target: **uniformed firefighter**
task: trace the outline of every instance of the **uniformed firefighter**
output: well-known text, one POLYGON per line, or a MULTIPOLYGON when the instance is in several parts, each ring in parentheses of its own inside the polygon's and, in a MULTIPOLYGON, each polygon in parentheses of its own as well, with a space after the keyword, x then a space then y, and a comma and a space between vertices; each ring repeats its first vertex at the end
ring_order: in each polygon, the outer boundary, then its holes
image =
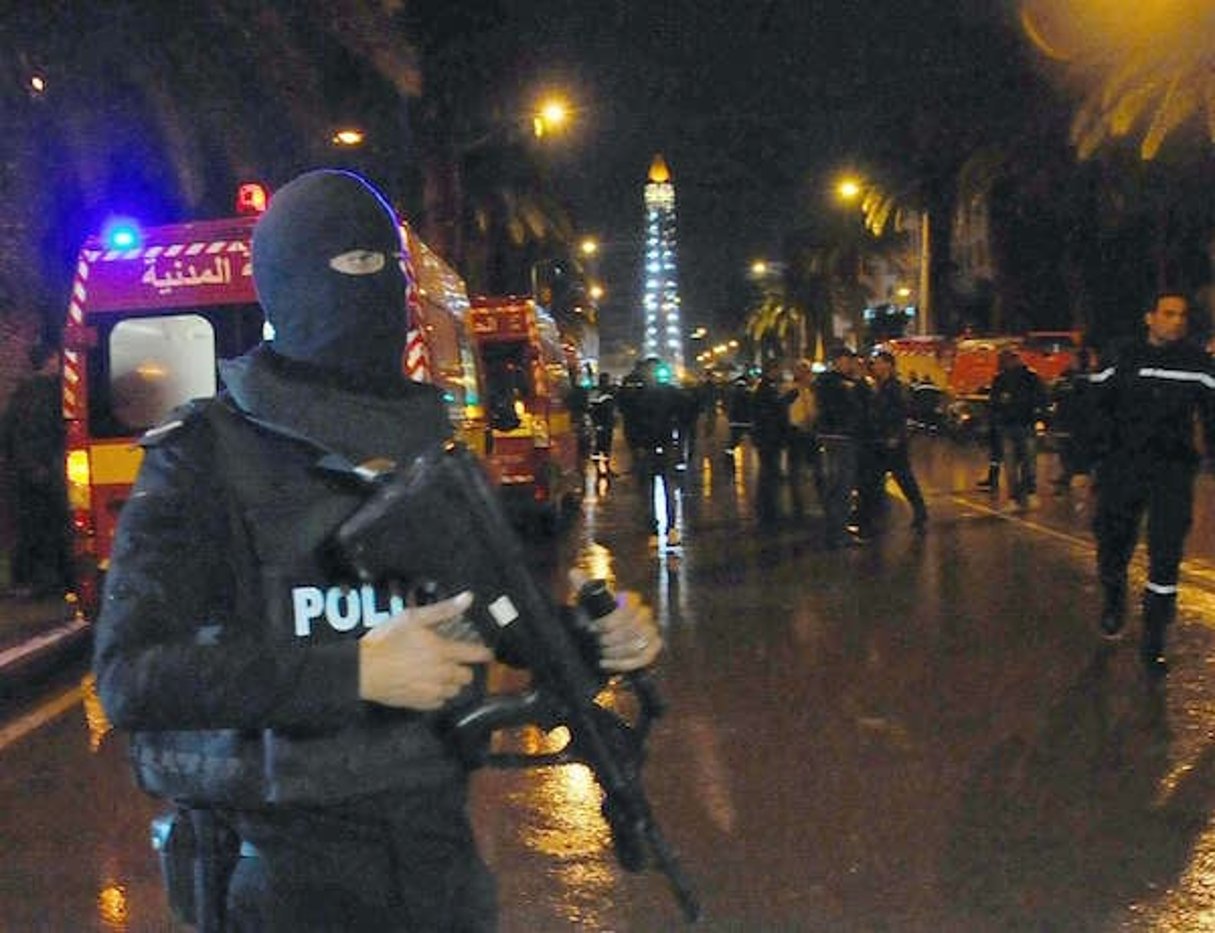
POLYGON ((1147 512, 1149 573, 1142 599, 1143 624, 1141 656, 1149 672, 1163 673, 1168 669, 1164 655, 1166 628, 1174 619, 1183 544, 1191 523, 1194 481, 1201 460, 1194 443, 1197 417, 1202 419, 1208 457, 1215 451, 1215 376, 1208 353, 1186 340, 1187 302, 1180 294, 1162 294, 1145 317, 1147 335, 1112 354, 1110 365, 1094 375, 1099 434, 1095 452, 1098 502, 1094 525, 1098 546, 1098 566, 1104 599, 1100 627, 1105 637, 1118 638, 1125 625, 1128 565, 1136 545, 1140 521, 1147 512))
MULTIPOLYGON (((435 711, 471 684, 491 653, 483 644, 446 638, 435 629, 467 608, 469 593, 419 607, 380 587, 354 585, 328 560, 325 545, 364 497, 342 470, 377 458, 404 464, 451 433, 439 391, 404 379, 401 362, 407 335, 405 262, 398 222, 380 193, 355 174, 325 170, 306 173, 278 191, 252 235, 253 280, 275 336, 249 354, 220 366, 224 390, 217 399, 194 404, 148 435, 134 493, 122 512, 96 633, 95 668, 103 707, 116 726, 129 731, 138 781, 149 792, 214 814, 239 837, 245 854, 222 884, 226 930, 344 930, 493 929, 496 905, 492 879, 478 856, 466 812, 466 769, 442 735, 435 711)), ((609 617, 600 639, 606 664, 648 664, 660 644, 648 612, 631 597, 609 617)))

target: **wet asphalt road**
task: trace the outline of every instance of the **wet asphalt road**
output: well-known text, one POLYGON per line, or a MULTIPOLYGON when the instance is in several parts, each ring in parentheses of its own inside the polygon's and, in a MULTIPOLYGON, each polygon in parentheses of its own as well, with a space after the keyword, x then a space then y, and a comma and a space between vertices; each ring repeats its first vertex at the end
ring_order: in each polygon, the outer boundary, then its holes
MULTIPOLYGON (((867 930, 1215 930, 1215 738, 1215 482, 1203 476, 1166 684, 1152 686, 1137 669, 1134 620, 1125 640, 1108 647, 1094 635, 1097 594, 1085 488, 1049 495, 1054 457, 1041 457, 1041 503, 1026 516, 1011 515, 973 487, 983 467, 981 450, 917 437, 915 458, 933 517, 926 537, 911 534, 906 503, 893 499, 887 533, 864 549, 831 553, 821 549, 819 515, 761 533, 751 517, 753 466, 749 453, 729 461, 708 437, 688 477, 682 504, 683 548, 653 552, 638 521, 639 504, 627 474, 590 497, 545 569, 558 578, 572 562, 643 594, 655 607, 669 645, 657 673, 672 708, 654 730, 644 778, 656 816, 701 891, 705 931, 867 930)), ((25 701, 7 703, 0 739, 0 930, 172 930, 147 836, 148 818, 161 808, 133 787, 122 740, 90 728, 72 674, 25 701)), ((474 781, 473 810, 481 845, 499 880, 503 930, 677 930, 680 915, 660 876, 624 874, 614 863, 593 783, 576 767, 534 772, 481 772, 474 781)))

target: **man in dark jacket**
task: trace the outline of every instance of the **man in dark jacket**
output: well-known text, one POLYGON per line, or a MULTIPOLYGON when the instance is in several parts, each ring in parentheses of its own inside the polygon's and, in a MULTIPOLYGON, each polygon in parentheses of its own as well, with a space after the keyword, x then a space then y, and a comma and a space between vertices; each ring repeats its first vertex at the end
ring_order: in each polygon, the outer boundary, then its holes
POLYGON ((1091 456, 1091 434, 1094 416, 1092 403, 1094 387, 1090 377, 1095 368, 1095 351, 1086 347, 1078 351, 1075 364, 1066 370, 1057 384, 1051 430, 1057 439, 1059 448, 1060 474, 1051 483, 1057 490, 1067 491, 1075 475, 1089 473, 1091 456))
POLYGON ((633 469, 651 547, 658 547, 660 530, 665 532, 667 546, 674 547, 681 544, 681 535, 677 523, 677 493, 676 468, 681 455, 680 430, 685 408, 680 390, 672 381, 673 376, 668 365, 656 358, 648 358, 639 363, 626 379, 627 391, 621 392, 620 405, 625 434, 632 449, 633 469), (665 528, 660 528, 654 500, 655 483, 660 484, 665 504, 665 528))
POLYGON ((818 407, 818 433, 822 462, 825 523, 825 544, 830 549, 862 544, 861 537, 848 527, 852 498, 857 486, 859 448, 867 436, 868 405, 869 391, 861 373, 855 351, 841 343, 830 352, 831 368, 819 375, 815 385, 818 407))
POLYGON ((873 356, 872 364, 876 385, 871 404, 871 442, 877 486, 880 491, 888 472, 893 477, 906 498, 913 512, 912 527, 917 532, 925 531, 927 521, 927 509, 918 483, 911 467, 909 456, 908 409, 907 390, 895 374, 895 359, 889 351, 880 351, 873 356))
MULTIPOLYGON (((129 730, 140 785, 152 793, 216 812, 258 857, 241 859, 227 886, 225 930, 340 930, 493 929, 495 909, 492 879, 477 854, 466 812, 466 768, 445 739, 436 713, 460 691, 476 688, 475 672, 493 656, 483 643, 446 637, 443 628, 471 604, 470 593, 416 607, 390 588, 354 583, 327 558, 335 530, 364 500, 362 489, 339 478, 372 461, 406 463, 451 433, 437 390, 404 379, 402 365, 407 329, 404 248, 396 216, 374 187, 350 172, 310 171, 278 191, 253 233, 253 280, 275 336, 250 354, 221 367, 225 390, 218 400, 191 405, 144 437, 145 454, 133 495, 122 512, 96 632, 94 665, 102 704, 116 727, 129 730)), ((632 667, 652 661, 658 639, 647 612, 632 600, 606 617, 600 637, 605 665, 632 667)))
POLYGON ((752 394, 752 437, 758 459, 758 469, 756 499, 756 518, 762 524, 770 524, 778 518, 782 455, 789 441, 790 428, 788 414, 790 404, 796 396, 795 391, 785 389, 781 383, 781 368, 778 360, 768 360, 763 365, 760 378, 752 394))
POLYGON ((34 373, 14 391, 0 429, 0 447, 14 477, 16 536, 12 565, 12 579, 17 595, 45 595, 62 594, 71 581, 68 539, 68 513, 64 469, 64 434, 60 374, 61 357, 57 348, 42 340, 31 347, 30 358, 34 373))
POLYGON ((993 381, 990 400, 991 414, 996 429, 1004 444, 1010 495, 1020 510, 1026 509, 1030 502, 1030 496, 1036 493, 1036 420, 1045 403, 1045 389, 1038 375, 1026 366, 1016 350, 1006 347, 998 352, 999 372, 993 381))
POLYGON ((1142 517, 1147 511, 1149 573, 1143 597, 1142 660, 1149 672, 1160 674, 1168 670, 1164 654, 1166 629, 1175 616, 1178 576, 1184 542, 1191 524, 1194 481, 1200 460, 1193 443, 1196 417, 1202 416, 1207 457, 1215 455, 1215 374, 1209 354, 1185 340, 1188 306, 1185 296, 1163 293, 1145 316, 1146 336, 1110 354, 1110 364, 1091 378, 1098 388, 1096 400, 1098 441, 1095 449, 1098 502, 1094 525, 1098 546, 1098 567, 1104 598, 1100 627, 1106 637, 1117 638, 1124 628, 1128 565, 1134 551, 1142 517))

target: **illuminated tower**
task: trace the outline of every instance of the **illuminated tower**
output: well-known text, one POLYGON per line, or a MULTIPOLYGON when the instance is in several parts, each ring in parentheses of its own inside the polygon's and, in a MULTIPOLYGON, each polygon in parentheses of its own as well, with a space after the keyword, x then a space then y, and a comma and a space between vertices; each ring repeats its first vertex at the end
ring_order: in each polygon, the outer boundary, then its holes
POLYGON ((646 236, 644 287, 643 292, 644 326, 642 357, 657 356, 670 363, 676 372, 683 373, 684 355, 677 277, 675 194, 670 172, 661 154, 657 154, 652 162, 644 192, 646 236))

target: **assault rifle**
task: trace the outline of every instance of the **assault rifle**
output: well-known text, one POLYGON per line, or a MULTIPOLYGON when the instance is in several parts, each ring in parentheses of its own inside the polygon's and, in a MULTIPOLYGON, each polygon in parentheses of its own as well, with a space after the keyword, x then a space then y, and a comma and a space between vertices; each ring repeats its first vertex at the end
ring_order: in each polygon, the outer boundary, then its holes
POLYGON ((587 620, 611 612, 615 600, 598 581, 584 588, 579 597, 583 626, 566 624, 552 600, 543 593, 523 560, 522 547, 477 459, 464 446, 450 442, 427 451, 406 469, 384 472, 369 480, 376 488, 366 501, 338 530, 336 541, 340 554, 365 582, 429 584, 440 599, 468 589, 476 595, 468 616, 478 635, 500 658, 531 671, 531 688, 518 694, 493 694, 472 705, 456 703, 447 720, 457 745, 473 762, 501 766, 534 766, 582 763, 589 767, 603 791, 602 812, 610 828, 617 860, 630 873, 653 867, 665 874, 688 922, 699 919, 699 902, 675 855, 654 821, 640 778, 645 739, 651 722, 663 713, 663 701, 646 671, 633 672, 623 678, 637 696, 640 716, 632 724, 595 701, 607 681, 598 665, 587 620), (530 724, 549 730, 563 724, 571 736, 562 751, 545 754, 495 755, 486 751, 494 731, 530 724))

